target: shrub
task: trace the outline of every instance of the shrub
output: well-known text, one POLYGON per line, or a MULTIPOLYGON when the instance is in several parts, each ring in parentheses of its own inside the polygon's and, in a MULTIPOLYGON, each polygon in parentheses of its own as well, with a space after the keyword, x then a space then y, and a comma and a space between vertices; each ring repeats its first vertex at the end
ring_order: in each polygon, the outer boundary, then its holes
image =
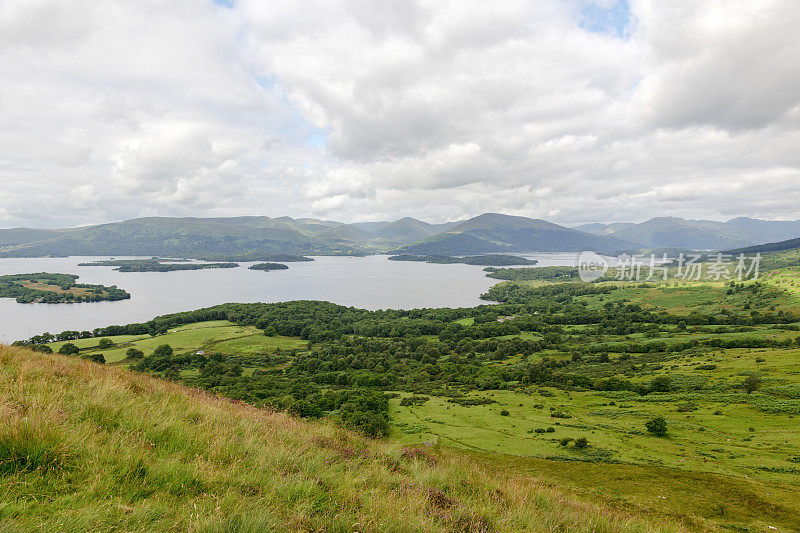
POLYGON ((136 348, 130 347, 126 352, 127 357, 133 359, 139 359, 144 357, 144 352, 136 348))
POLYGON ((99 353, 95 353, 91 354, 86 354, 82 356, 82 358, 88 360, 101 364, 105 364, 105 359, 103 354, 99 353))
POLYGON ((58 353, 64 355, 74 355, 78 354, 80 350, 77 346, 72 343, 65 343, 58 349, 58 353))
POLYGON ((173 354, 173 350, 171 346, 167 344, 160 345, 153 351, 153 356, 160 357, 171 357, 173 354))
POLYGON ((98 344, 98 348, 101 349, 107 349, 112 348, 115 344, 114 342, 107 338, 101 338, 98 344))
POLYGON ((671 379, 667 376, 659 376, 654 378, 650 383, 650 390, 656 392, 669 392, 672 388, 671 379))
POLYGON ((659 416, 646 422, 645 426, 648 432, 656 436, 661 437, 666 435, 667 431, 667 425, 666 420, 663 416, 659 416))
POLYGON ((436 457, 427 447, 420 447, 415 447, 404 448, 399 455, 406 460, 416 460, 425 462, 430 465, 434 465, 438 462, 436 457))
POLYGON ((741 385, 744 390, 749 394, 759 389, 762 383, 761 378, 755 375, 748 375, 743 381, 741 385))
POLYGON ((586 448, 588 445, 588 439, 585 437, 580 437, 576 439, 575 438, 574 444, 575 448, 582 449, 586 448))
POLYGON ((413 395, 403 398, 400 402, 400 406, 412 406, 421 405, 428 401, 430 397, 413 395))
POLYGON ((566 446, 574 439, 566 437, 568 438, 563 438, 559 440, 559 444, 562 446, 566 446))
POLYGON ((510 414, 511 413, 507 410, 504 409, 500 411, 500 415, 503 416, 509 416, 510 414))

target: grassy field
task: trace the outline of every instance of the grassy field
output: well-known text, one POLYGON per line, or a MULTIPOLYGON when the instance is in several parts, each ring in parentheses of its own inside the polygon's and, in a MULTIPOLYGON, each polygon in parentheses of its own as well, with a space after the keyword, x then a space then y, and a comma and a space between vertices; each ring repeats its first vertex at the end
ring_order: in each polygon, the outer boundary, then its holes
POLYGON ((59 294, 72 294, 76 296, 83 296, 91 294, 92 290, 88 288, 74 287, 64 289, 57 285, 50 284, 39 282, 26 282, 19 282, 24 287, 35 290, 51 292, 59 294))
POLYGON ((457 452, 436 448, 404 448, 400 443, 370 440, 327 423, 307 423, 287 415, 254 408, 147 376, 74 358, 32 352, 22 348, 0 347, 0 527, 4 531, 378 531, 577 531, 596 532, 681 530, 680 523, 648 513, 646 509, 627 510, 582 499, 528 474, 490 466, 457 452))
MULTIPOLYGON (((265 337, 262 331, 250 326, 239 326, 227 321, 211 321, 187 325, 172 329, 168 333, 154 337, 148 335, 138 336, 114 336, 106 337, 115 343, 115 347, 108 349, 98 349, 99 338, 94 338, 69 341, 80 348, 82 354, 102 353, 108 363, 120 362, 126 358, 126 352, 130 347, 138 348, 148 355, 159 345, 168 344, 177 352, 202 351, 232 355, 255 355, 273 353, 276 349, 286 350, 307 348, 308 343, 296 337, 265 337)), ((56 352, 66 341, 49 344, 51 348, 56 352)))

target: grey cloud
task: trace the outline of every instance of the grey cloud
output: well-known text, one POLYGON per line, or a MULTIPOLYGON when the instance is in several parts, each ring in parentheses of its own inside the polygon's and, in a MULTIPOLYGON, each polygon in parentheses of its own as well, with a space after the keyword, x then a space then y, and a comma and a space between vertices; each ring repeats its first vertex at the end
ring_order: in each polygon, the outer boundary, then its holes
POLYGON ((567 222, 641 220, 658 214, 716 219, 740 215, 800 219, 795 200, 800 192, 800 68, 800 5, 794 0, 745 0, 741 2, 633 0, 626 39, 580 28, 579 1, 455 0, 442 2, 238 0, 231 10, 204 1, 71 3, 13 0, 0 3, 0 226, 77 224, 153 214, 326 216, 347 221, 415 216, 435 221, 452 220, 494 210, 567 222))

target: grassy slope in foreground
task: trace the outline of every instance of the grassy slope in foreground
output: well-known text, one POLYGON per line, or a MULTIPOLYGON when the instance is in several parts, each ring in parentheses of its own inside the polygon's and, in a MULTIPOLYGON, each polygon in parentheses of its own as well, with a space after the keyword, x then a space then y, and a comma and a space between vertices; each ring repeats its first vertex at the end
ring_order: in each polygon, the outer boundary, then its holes
POLYGON ((372 441, 325 423, 313 423, 223 399, 143 375, 56 355, 39 354, 22 348, 0 347, 0 529, 5 531, 58 530, 82 531, 127 530, 248 531, 282 530, 379 531, 509 531, 513 530, 616 531, 656 531, 660 526, 576 501, 530 476, 491 475, 453 451, 423 449, 417 459, 394 443, 372 441))

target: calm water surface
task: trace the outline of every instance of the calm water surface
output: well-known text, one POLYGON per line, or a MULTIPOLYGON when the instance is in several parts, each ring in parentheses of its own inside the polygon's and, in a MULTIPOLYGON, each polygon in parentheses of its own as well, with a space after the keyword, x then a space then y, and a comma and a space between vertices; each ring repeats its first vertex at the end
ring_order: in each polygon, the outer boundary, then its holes
MULTIPOLYGON (((249 263, 241 263, 239 268, 173 272, 121 273, 109 267, 78 267, 77 263, 105 259, 100 257, 41 258, 0 259, 0 275, 37 272, 68 273, 80 276, 78 283, 116 285, 131 293, 131 300, 73 304, 18 304, 12 299, 0 298, 0 343, 7 343, 47 331, 54 333, 66 330, 88 330, 109 325, 146 321, 158 315, 195 309, 228 302, 277 302, 303 299, 331 301, 338 304, 368 309, 405 309, 429 307, 469 307, 486 303, 478 297, 497 281, 486 277, 481 267, 461 264, 444 265, 386 260, 386 256, 362 257, 316 257, 314 262, 289 263, 289 270, 265 272, 248 270, 249 263)), ((576 253, 525 255, 540 260, 539 266, 576 264, 576 253)))

